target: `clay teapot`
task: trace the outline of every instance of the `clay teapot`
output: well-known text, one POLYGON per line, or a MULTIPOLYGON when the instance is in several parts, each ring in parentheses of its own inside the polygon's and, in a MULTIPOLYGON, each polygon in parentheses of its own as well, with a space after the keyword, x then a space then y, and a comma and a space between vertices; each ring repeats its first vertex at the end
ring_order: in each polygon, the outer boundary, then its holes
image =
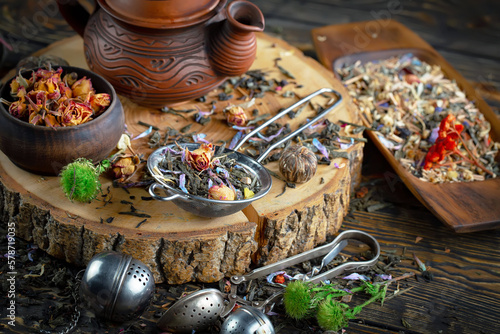
POLYGON ((84 39, 84 50, 87 63, 90 69, 104 77, 112 84, 118 93, 129 98, 139 104, 156 108, 181 103, 204 95, 222 83, 227 77, 241 75, 249 69, 255 59, 256 49, 256 33, 264 30, 264 18, 258 7, 250 2, 237 0, 226 6, 227 0, 97 0, 95 11, 91 15, 75 0, 57 0, 60 12, 66 20, 84 39))

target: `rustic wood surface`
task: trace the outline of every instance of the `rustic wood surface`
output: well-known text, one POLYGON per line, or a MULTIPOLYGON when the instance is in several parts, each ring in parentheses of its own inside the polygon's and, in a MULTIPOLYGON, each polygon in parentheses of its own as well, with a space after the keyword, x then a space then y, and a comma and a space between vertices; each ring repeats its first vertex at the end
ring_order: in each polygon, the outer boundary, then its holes
MULTIPOLYGON (((403 25, 395 21, 388 21, 383 25, 376 21, 364 21, 362 22, 328 26, 312 30, 312 37, 319 58, 324 66, 333 71, 360 60, 364 63, 397 55, 403 52, 413 52, 414 55, 431 64, 438 65, 448 77, 455 81, 491 124, 491 137, 496 141, 500 141, 500 120, 488 105, 476 91, 474 87, 428 44, 413 32, 403 25), (370 35, 365 32, 377 29, 377 33, 370 35)), ((374 131, 367 131, 368 135, 404 182, 419 200, 445 224, 456 232, 463 233, 498 228, 500 224, 500 207, 497 202, 500 197, 500 178, 492 179, 481 182, 436 184, 422 181, 404 168, 394 157, 393 153, 382 144, 374 131)))
MULTIPOLYGON (((340 230, 356 228, 373 234, 381 244, 383 254, 400 254, 404 251, 410 258, 414 252, 434 273, 434 280, 427 282, 410 278, 405 284, 413 289, 380 305, 370 304, 349 325, 346 333, 499 333, 500 295, 500 230, 454 234, 418 202, 373 144, 369 142, 364 148, 363 171, 363 185, 371 190, 372 195, 365 205, 352 207, 352 213, 346 217, 340 230), (374 212, 368 208, 378 204, 386 204, 385 208, 374 212)), ((327 25, 374 19, 373 13, 387 10, 390 3, 402 4, 403 10, 390 16, 404 24, 433 46, 448 62, 472 83, 496 111, 500 103, 498 89, 500 81, 500 55, 498 41, 500 35, 499 4, 495 1, 378 1, 356 0, 347 2, 335 0, 253 0, 263 11, 266 18, 266 32, 283 38, 309 55, 315 56, 310 30, 327 25)), ((49 277, 32 278, 43 288, 33 290, 42 301, 36 301, 28 288, 30 281, 18 279, 26 288, 18 293, 18 326, 12 331, 7 327, 5 307, 0 310, 1 330, 6 333, 35 333, 36 321, 51 318, 47 311, 63 304, 70 315, 71 303, 66 294, 56 297, 57 290, 49 277)), ((129 326, 102 324, 84 314, 75 333, 119 333, 122 328, 128 333, 155 333, 156 312, 163 312, 162 304, 173 301, 163 292, 173 287, 163 284, 158 287, 159 293, 151 310, 146 313, 135 330, 129 326)), ((285 319, 289 326, 280 329, 277 333, 312 333, 306 323, 298 323, 285 319)), ((395 271, 418 271, 412 260, 403 260, 395 271)), ((16 8, 20 2, 2 0, 2 5, 16 8)), ((189 289, 195 287, 182 285, 179 289, 189 289)), ((283 314, 271 319, 282 319, 283 314)), ((31 18, 34 12, 30 12, 26 17, 31 18)))
MULTIPOLYGON (((285 196, 278 196, 283 192, 284 182, 274 177, 272 191, 264 198, 254 202, 241 212, 220 218, 202 218, 176 207, 173 202, 145 201, 140 198, 148 195, 144 189, 130 189, 129 194, 122 189, 112 187, 110 178, 101 177, 102 189, 111 189, 108 199, 113 203, 106 205, 101 200, 90 204, 70 203, 60 189, 58 177, 41 177, 23 171, 10 162, 4 155, 0 155, 0 174, 5 201, 4 219, 17 221, 20 236, 35 243, 52 255, 77 265, 84 265, 98 252, 109 249, 125 252, 150 266, 156 281, 179 284, 193 281, 214 282, 226 276, 245 273, 253 260, 261 264, 273 263, 289 256, 308 250, 325 241, 327 237, 337 232, 347 209, 350 193, 352 172, 355 178, 360 173, 362 142, 349 148, 352 165, 347 159, 337 158, 330 166, 320 165, 313 179, 292 189, 287 189, 285 196), (151 216, 140 226, 136 225, 145 218, 118 214, 129 210, 130 202, 140 212, 151 216), (17 216, 9 208, 15 204, 7 200, 18 195, 22 204, 17 216), (337 169, 332 165, 344 163, 346 167, 337 169), (112 223, 101 223, 112 217, 112 223)), ((259 34, 257 58, 251 68, 269 71, 269 76, 280 80, 285 78, 274 65, 274 59, 281 57, 280 65, 292 73, 304 88, 292 89, 299 96, 305 96, 322 87, 331 87, 348 96, 342 84, 316 62, 282 41, 259 34)), ((227 126, 222 110, 230 103, 241 103, 235 99, 218 102, 211 122, 203 126, 190 119, 140 106, 121 96, 128 131, 135 137, 147 129, 139 121, 156 126, 163 132, 169 127, 179 130, 191 124, 190 131, 203 132, 212 143, 222 140, 229 142, 236 132, 227 126)), ((76 36, 56 43, 40 52, 59 55, 75 66, 85 67, 82 38, 76 36)), ((255 100, 260 114, 275 114, 279 110, 296 102, 298 98, 287 98, 269 92, 264 98, 255 100)), ((354 105, 346 98, 327 118, 334 123, 339 119, 349 122, 359 122, 354 105)), ((295 119, 283 118, 280 123, 289 123, 293 130, 316 113, 309 106, 295 119)), ((147 157, 152 150, 148 144, 149 136, 132 142, 133 149, 147 157)), ((209 110, 219 91, 212 93, 206 103, 186 104, 181 108, 209 110)), ((319 96, 311 101, 315 104, 324 105, 332 98, 319 96)), ((276 161, 265 166, 279 175, 276 161)))

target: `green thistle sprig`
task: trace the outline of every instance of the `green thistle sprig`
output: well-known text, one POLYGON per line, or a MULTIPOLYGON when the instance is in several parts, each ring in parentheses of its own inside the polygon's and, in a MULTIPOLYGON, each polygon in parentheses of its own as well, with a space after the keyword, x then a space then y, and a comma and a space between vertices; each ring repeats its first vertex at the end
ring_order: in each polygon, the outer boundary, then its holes
POLYGON ((63 191, 68 199, 83 202, 89 202, 93 200, 101 190, 101 184, 99 180, 99 175, 105 171, 110 165, 109 160, 104 160, 96 166, 89 160, 84 158, 80 158, 62 168, 60 175, 60 183, 63 191))
POLYGON ((387 292, 388 282, 380 284, 372 284, 368 282, 363 282, 363 284, 350 290, 341 290, 329 284, 320 283, 319 285, 298 280, 292 282, 286 287, 284 295, 284 304, 287 315, 294 319, 298 320, 315 316, 322 329, 336 331, 348 326, 348 321, 355 318, 361 311, 367 305, 378 300, 383 304, 387 292), (350 308, 346 303, 342 303, 337 299, 344 296, 356 293, 357 292, 364 292, 372 297, 360 305, 350 308))

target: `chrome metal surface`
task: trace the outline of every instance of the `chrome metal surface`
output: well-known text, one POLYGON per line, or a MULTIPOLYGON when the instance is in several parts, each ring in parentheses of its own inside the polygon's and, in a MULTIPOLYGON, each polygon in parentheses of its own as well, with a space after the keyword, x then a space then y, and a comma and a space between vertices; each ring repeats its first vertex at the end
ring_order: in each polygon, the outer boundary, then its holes
POLYGON ((213 289, 203 289, 192 293, 180 299, 167 310, 160 319, 157 325, 162 331, 184 334, 182 333, 190 334, 194 331, 195 332, 206 330, 216 322, 225 306, 223 294, 219 290, 213 289))
POLYGON ((90 260, 83 276, 80 288, 80 297, 85 306, 93 311, 98 317, 117 322, 125 322, 139 317, 149 305, 153 296, 155 285, 153 276, 148 267, 143 263, 135 259, 128 255, 112 251, 108 251, 97 254, 90 260))
POLYGON ((220 334, 274 334, 275 332, 274 327, 268 317, 263 312, 256 308, 249 306, 241 306, 227 317, 221 327, 220 334))

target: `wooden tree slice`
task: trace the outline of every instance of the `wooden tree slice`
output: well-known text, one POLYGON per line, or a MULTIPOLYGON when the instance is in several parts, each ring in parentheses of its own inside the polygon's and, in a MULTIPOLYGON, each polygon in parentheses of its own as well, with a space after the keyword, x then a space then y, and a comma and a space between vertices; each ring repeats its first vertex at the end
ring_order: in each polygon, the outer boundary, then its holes
MULTIPOLYGON (((362 142, 348 149, 350 159, 335 158, 331 165, 320 165, 316 174, 307 184, 297 185, 296 189, 287 188, 283 196, 284 182, 274 178, 271 192, 241 212, 221 218, 204 218, 193 215, 177 207, 173 203, 150 200, 147 190, 140 188, 123 189, 112 187, 111 178, 101 176, 103 195, 91 203, 74 203, 65 198, 57 177, 42 177, 17 168, 6 156, 0 153, 0 216, 5 221, 16 221, 18 236, 35 243, 50 254, 74 264, 84 266, 96 253, 111 249, 129 254, 148 265, 154 274, 156 281, 175 284, 193 281, 213 282, 234 274, 243 274, 253 264, 268 264, 309 249, 325 241, 326 237, 338 231, 348 206, 351 187, 359 178, 362 155, 362 142), (131 211, 131 204, 138 212, 150 215, 147 219, 122 213, 131 211), (346 166, 342 168, 335 168, 333 163, 346 166)), ((359 123, 356 110, 342 84, 320 65, 283 41, 259 33, 257 58, 252 68, 266 70, 271 78, 287 79, 274 65, 275 58, 281 58, 280 65, 295 75, 295 83, 303 85, 301 89, 292 84, 284 87, 302 97, 322 87, 331 87, 343 94, 344 100, 339 108, 327 117, 332 121, 340 120, 359 123)), ((167 127, 179 129, 194 122, 190 131, 203 132, 209 141, 230 140, 236 132, 226 125, 222 111, 229 103, 242 103, 235 98, 242 96, 237 91, 232 101, 218 102, 211 122, 204 126, 192 121, 191 116, 182 117, 142 107, 125 98, 120 98, 124 106, 128 129, 135 137, 147 128, 138 124, 138 120, 157 126, 163 134, 167 127)), ((78 36, 56 43, 44 50, 42 54, 55 54, 68 60, 72 66, 86 67, 82 41, 78 36)), ((252 108, 258 108, 259 114, 274 113, 297 101, 297 97, 287 98, 268 92, 263 98, 258 99, 252 108)), ((216 90, 208 96, 206 103, 191 102, 178 108, 197 108, 209 111, 211 101, 222 91, 216 90)), ((284 118, 281 123, 289 122, 292 128, 312 116, 312 109, 308 107, 295 119, 284 118)), ((151 151, 145 137, 131 142, 134 150, 148 156, 151 151)), ((316 104, 326 104, 327 98, 319 97, 312 101, 316 104)), ((265 166, 278 174, 277 162, 265 166)))

